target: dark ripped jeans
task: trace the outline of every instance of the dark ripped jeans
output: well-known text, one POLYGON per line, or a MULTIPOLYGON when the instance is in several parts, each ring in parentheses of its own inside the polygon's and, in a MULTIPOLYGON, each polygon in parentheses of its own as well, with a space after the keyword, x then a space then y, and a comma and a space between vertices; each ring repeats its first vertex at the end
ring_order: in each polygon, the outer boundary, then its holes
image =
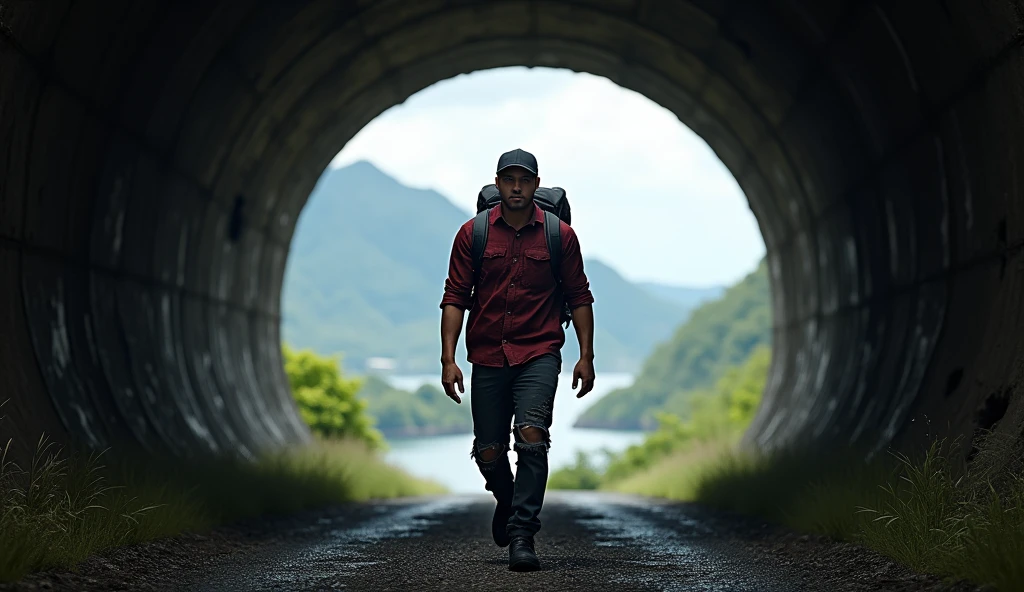
POLYGON ((507 529, 509 536, 534 535, 540 528, 539 514, 543 503, 548 475, 548 454, 553 407, 561 361, 560 354, 546 354, 514 368, 506 362, 503 368, 473 365, 471 377, 471 403, 474 431, 473 455, 486 482, 486 489, 492 492, 499 503, 511 503, 513 510, 507 529), (510 433, 514 435, 517 455, 517 469, 514 481, 508 457, 510 433), (544 435, 540 442, 528 442, 521 430, 537 427, 544 435), (479 455, 488 448, 498 452, 494 460, 486 461, 479 455))

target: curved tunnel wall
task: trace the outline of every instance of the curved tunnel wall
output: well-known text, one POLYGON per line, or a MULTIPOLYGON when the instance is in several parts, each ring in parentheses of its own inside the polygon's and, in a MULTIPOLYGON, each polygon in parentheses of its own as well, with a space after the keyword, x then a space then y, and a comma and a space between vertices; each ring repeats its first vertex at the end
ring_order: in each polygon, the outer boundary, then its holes
POLYGON ((736 176, 760 224, 769 254, 774 311, 774 357, 764 401, 746 438, 762 448, 817 443, 911 446, 932 435, 965 434, 990 426, 1019 438, 1024 422, 1022 399, 1024 264, 1024 56, 1020 0, 957 0, 884 3, 807 0, 740 1, 680 0, 277 2, 0 2, 0 393, 7 393, 0 433, 23 447, 42 432, 95 447, 128 441, 152 452, 256 451, 310 438, 289 397, 279 352, 279 298, 285 259, 297 215, 324 167, 344 143, 377 114, 438 80, 478 69, 518 64, 570 68, 602 75, 663 105, 703 137, 736 176))

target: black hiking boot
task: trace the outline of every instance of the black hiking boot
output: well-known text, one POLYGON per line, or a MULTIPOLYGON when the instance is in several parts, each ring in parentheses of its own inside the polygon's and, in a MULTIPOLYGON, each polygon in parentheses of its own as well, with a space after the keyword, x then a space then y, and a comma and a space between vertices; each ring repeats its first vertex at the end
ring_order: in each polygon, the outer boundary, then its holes
POLYGON ((509 551, 509 570, 514 571, 534 571, 540 569, 540 562, 534 550, 533 536, 512 536, 509 551))
POLYGON ((510 544, 511 539, 507 532, 507 527, 509 519, 513 513, 511 501, 505 502, 499 500, 495 508, 492 520, 492 536, 495 543, 500 547, 505 547, 510 544))
MULTIPOLYGON (((514 494, 514 484, 510 468, 502 472, 499 466, 496 471, 489 475, 485 484, 485 489, 492 492, 496 503, 492 519, 492 538, 499 547, 507 547, 510 543, 510 538, 507 532, 508 522, 513 513, 512 503, 514 494)), ((507 467, 507 459, 505 462, 507 467)))

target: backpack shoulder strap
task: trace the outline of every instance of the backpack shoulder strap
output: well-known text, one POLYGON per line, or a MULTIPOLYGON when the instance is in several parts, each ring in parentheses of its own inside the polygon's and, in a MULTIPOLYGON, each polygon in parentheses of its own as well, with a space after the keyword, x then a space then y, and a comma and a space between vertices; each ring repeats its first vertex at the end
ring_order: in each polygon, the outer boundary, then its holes
POLYGON ((553 212, 545 211, 545 232, 547 245, 550 257, 550 262, 554 276, 558 284, 561 284, 561 274, 560 274, 562 255, 562 247, 560 231, 560 219, 553 212))
POLYGON ((472 246, 471 250, 472 258, 472 266, 474 277, 474 283, 479 272, 488 235, 489 209, 484 209, 477 214, 474 219, 473 225, 472 246))

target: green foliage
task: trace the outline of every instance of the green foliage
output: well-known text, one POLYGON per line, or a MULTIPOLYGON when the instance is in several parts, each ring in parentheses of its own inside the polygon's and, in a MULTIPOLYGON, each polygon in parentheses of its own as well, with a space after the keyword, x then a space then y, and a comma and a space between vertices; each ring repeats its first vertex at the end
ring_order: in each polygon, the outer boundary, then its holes
POLYGON ((667 342, 661 343, 647 359, 633 385, 611 392, 585 411, 576 423, 577 427, 593 427, 627 429, 654 429, 658 426, 657 412, 667 410, 686 418, 692 411, 690 398, 703 389, 710 389, 728 368, 741 364, 758 346, 771 344, 771 308, 766 263, 763 259, 757 269, 737 284, 727 289, 722 298, 699 306, 667 342))
POLYGON ((472 419, 468 399, 464 398, 462 404, 457 404, 444 394, 440 388, 432 385, 423 385, 413 392, 396 388, 377 376, 368 376, 357 396, 367 404, 367 412, 376 418, 376 426, 387 438, 429 436, 472 432, 472 419))
POLYGON ((170 458, 146 458, 134 462, 124 458, 104 464, 102 456, 67 454, 42 438, 30 464, 23 469, 0 455, 0 571, 0 581, 15 581, 30 572, 56 567, 72 567, 90 556, 116 546, 134 544, 187 531, 204 531, 215 526, 270 513, 287 513, 339 502, 442 492, 440 485, 415 478, 383 462, 365 441, 322 441, 313 446, 267 454, 252 462, 226 458, 187 461, 170 458))
POLYGON ((593 464, 587 454, 577 450, 575 464, 553 472, 548 481, 548 488, 562 490, 590 490, 597 489, 601 483, 602 475, 593 464))
POLYGON ((465 399, 462 405, 458 405, 448 398, 439 387, 424 385, 413 392, 395 388, 378 376, 344 377, 339 359, 335 357, 321 356, 309 350, 297 351, 286 345, 283 348, 286 372, 302 418, 316 434, 325 437, 343 437, 363 440, 376 449, 384 447, 384 437, 402 437, 425 436, 472 432, 472 421, 468 403, 465 399))
POLYGON ((606 469, 604 477, 607 482, 619 481, 635 473, 649 468, 672 453, 688 447, 735 436, 742 432, 752 420, 764 388, 771 357, 770 349, 764 345, 756 347, 742 366, 726 370, 716 384, 713 390, 691 392, 687 398, 687 419, 677 414, 659 411, 656 415, 659 428, 646 436, 643 442, 632 446, 613 458, 606 469))
POLYGON ((374 449, 384 446, 383 436, 373 426, 373 419, 365 412, 367 404, 356 396, 363 382, 359 379, 343 378, 339 358, 320 356, 309 350, 297 351, 286 345, 282 345, 285 367, 293 395, 297 403, 301 416, 314 433, 327 438, 349 438, 364 441, 374 449))
POLYGON ((648 468, 660 459, 690 442, 694 436, 693 426, 675 415, 666 413, 658 413, 656 417, 658 421, 658 429, 647 435, 641 443, 632 445, 614 457, 606 468, 603 478, 609 482, 621 480, 631 474, 648 468))
POLYGON ((641 443, 633 445, 618 453, 610 454, 608 463, 603 472, 598 472, 586 463, 586 458, 578 458, 575 466, 553 471, 551 479, 567 488, 583 488, 571 486, 585 476, 591 478, 590 470, 597 474, 598 480, 596 487, 650 493, 652 489, 664 492, 664 486, 656 481, 666 475, 672 483, 669 487, 676 487, 674 476, 681 470, 689 471, 689 466, 681 466, 677 459, 666 466, 664 460, 683 455, 691 463, 690 455, 705 456, 708 449, 737 440, 752 420, 764 388, 771 357, 770 348, 762 345, 754 349, 748 359, 739 367, 727 369, 712 390, 692 392, 688 398, 688 418, 667 412, 657 411, 658 428, 647 435, 641 443), (653 472, 655 476, 647 475, 638 481, 630 480, 635 476, 653 472))
MULTIPOLYGON (((600 477, 600 486, 607 488, 636 487, 630 478, 648 472, 671 456, 705 449, 713 443, 735 440, 752 420, 764 389, 771 358, 769 343, 770 319, 766 264, 763 260, 757 270, 726 291, 721 299, 701 306, 670 342, 660 346, 645 364, 643 371, 632 387, 611 392, 585 412, 576 425, 594 427, 656 427, 642 442, 612 456, 600 477)), ((572 484, 582 470, 579 460, 575 466, 555 471, 551 477, 558 482, 572 484)), ((654 486, 648 477, 642 477, 641 489, 654 486)), ((677 462, 672 470, 681 470, 677 462)))
POLYGON ((923 459, 914 459, 902 454, 895 454, 895 476, 858 504, 858 524, 847 537, 892 557, 916 570, 969 579, 975 583, 995 585, 999 590, 1018 590, 1024 587, 1024 494, 1024 474, 1017 472, 1001 474, 995 479, 970 464, 966 471, 958 471, 944 440, 932 444, 923 459))

